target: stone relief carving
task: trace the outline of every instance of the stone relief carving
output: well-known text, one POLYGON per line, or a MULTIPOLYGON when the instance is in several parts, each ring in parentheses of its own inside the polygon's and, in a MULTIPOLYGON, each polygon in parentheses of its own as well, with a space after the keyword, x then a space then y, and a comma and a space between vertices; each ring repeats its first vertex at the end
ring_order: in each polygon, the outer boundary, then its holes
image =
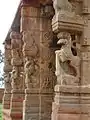
POLYGON ((61 12, 64 12, 65 11, 67 15, 67 12, 72 13, 72 7, 71 3, 67 0, 53 0, 53 6, 55 10, 55 14, 57 14, 61 12))
POLYGON ((65 32, 62 32, 58 34, 59 41, 56 43, 58 44, 62 47, 60 48, 62 49, 55 51, 56 57, 56 73, 55 73, 57 77, 57 84, 73 85, 78 85, 80 77, 80 70, 79 72, 80 68, 80 58, 78 56, 74 56, 72 53, 71 48, 72 43, 71 45, 71 37, 69 33, 65 32))
POLYGON ((24 73, 20 72, 19 67, 14 66, 11 74, 12 84, 12 88, 15 89, 23 89, 23 74, 24 73))
POLYGON ((8 72, 12 70, 11 61, 10 60, 5 58, 4 61, 4 72, 8 72))
POLYGON ((50 44, 51 46, 53 35, 51 30, 49 26, 48 27, 50 30, 51 31, 45 32, 43 32, 42 37, 44 39, 41 39, 41 44, 40 42, 41 47, 40 51, 41 49, 40 56, 41 54, 40 61, 40 89, 43 90, 52 90, 54 86, 54 82, 56 79, 55 73, 55 69, 54 65, 55 67, 54 59, 55 55, 54 57, 54 51, 51 47, 50 44))
POLYGON ((23 37, 24 40, 23 51, 29 51, 29 55, 32 56, 36 56, 38 53, 38 49, 39 51, 38 46, 35 39, 35 33, 30 32, 32 33, 28 32, 26 33, 25 31, 24 33, 24 39, 23 37))
POLYGON ((15 48, 21 49, 22 47, 22 42, 21 38, 22 38, 20 33, 13 31, 12 31, 10 35, 11 41, 11 48, 13 49, 17 49, 15 48))
POLYGON ((38 83, 39 85, 39 80, 38 82, 39 78, 38 80, 39 73, 38 69, 39 71, 39 69, 34 60, 34 58, 30 57, 28 58, 27 56, 25 66, 24 65, 25 74, 25 83, 27 88, 31 88, 35 87, 38 83), (37 77, 37 75, 38 75, 38 76, 37 77))
POLYGON ((5 85, 5 89, 6 91, 11 90, 11 77, 10 73, 5 73, 4 76, 5 85))

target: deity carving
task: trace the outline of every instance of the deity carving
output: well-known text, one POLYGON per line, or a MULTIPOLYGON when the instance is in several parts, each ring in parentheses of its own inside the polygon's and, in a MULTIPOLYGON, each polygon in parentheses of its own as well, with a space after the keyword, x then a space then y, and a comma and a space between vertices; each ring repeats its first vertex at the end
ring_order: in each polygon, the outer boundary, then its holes
POLYGON ((20 72, 18 67, 14 66, 11 74, 12 82, 12 88, 15 89, 23 89, 23 76, 21 72, 20 72))
POLYGON ((11 90, 11 77, 10 73, 8 73, 4 74, 5 87, 5 89, 6 91, 11 90))
POLYGON ((37 73, 38 75, 38 70, 35 69, 37 69, 37 65, 35 63, 34 58, 30 57, 28 58, 26 58, 26 62, 24 67, 25 69, 25 83, 27 88, 32 88, 37 84, 38 84, 37 78, 38 80, 37 73))
POLYGON ((12 48, 11 53, 13 57, 11 61, 12 65, 21 65, 22 63, 22 58, 21 60, 22 55, 22 51, 21 53, 22 47, 22 42, 20 33, 18 33, 14 31, 12 31, 10 35, 11 41, 11 50, 12 48))
POLYGON ((28 33, 24 32, 24 39, 23 37, 24 40, 23 51, 30 51, 28 52, 30 53, 26 52, 26 54, 29 54, 29 55, 34 57, 35 56, 38 54, 38 46, 34 37, 36 35, 34 33, 30 33, 26 32, 28 33))
POLYGON ((56 43, 59 44, 61 48, 60 49, 60 50, 55 51, 56 55, 56 73, 55 73, 57 77, 57 84, 68 85, 77 85, 79 84, 80 76, 80 58, 78 56, 74 56, 72 53, 71 48, 72 43, 71 45, 71 37, 69 33, 65 32, 62 32, 58 34, 59 41, 56 43))

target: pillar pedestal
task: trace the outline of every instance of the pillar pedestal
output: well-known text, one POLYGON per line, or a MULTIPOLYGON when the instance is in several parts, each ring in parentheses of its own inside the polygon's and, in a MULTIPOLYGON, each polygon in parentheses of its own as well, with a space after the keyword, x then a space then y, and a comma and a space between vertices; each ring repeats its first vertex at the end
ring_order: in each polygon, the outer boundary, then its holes
POLYGON ((10 109, 10 105, 11 95, 11 90, 10 92, 4 91, 3 102, 3 108, 6 109, 10 109))
POLYGON ((26 89, 25 94, 26 94, 24 102, 23 111, 23 120, 35 119, 39 120, 39 93, 38 95, 39 91, 38 90, 32 89, 26 89))
POLYGON ((17 120, 15 119, 19 120, 22 120, 23 108, 22 110, 23 106, 24 92, 24 90, 12 90, 11 104, 11 106, 9 107, 11 107, 10 111, 10 115, 12 119, 13 120, 17 120))
POLYGON ((90 111, 89 113, 90 109, 90 87, 86 86, 64 86, 56 85, 55 88, 55 96, 54 101, 52 105, 52 120, 69 120, 67 119, 72 120, 86 120, 90 119, 90 111))

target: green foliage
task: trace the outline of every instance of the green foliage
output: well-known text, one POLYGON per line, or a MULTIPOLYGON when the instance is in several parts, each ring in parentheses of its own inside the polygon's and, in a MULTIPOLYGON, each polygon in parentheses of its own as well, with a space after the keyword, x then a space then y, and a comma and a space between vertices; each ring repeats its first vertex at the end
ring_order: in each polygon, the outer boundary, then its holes
POLYGON ((4 60, 4 55, 0 49, 0 62, 1 64, 4 60))
POLYGON ((2 65, 2 64, 4 61, 4 55, 0 49, 0 67, 1 65, 0 70, 0 87, 2 87, 4 83, 4 76, 2 72, 1 72, 3 68, 2 65))
POLYGON ((2 104, 0 102, 0 120, 2 120, 2 104))

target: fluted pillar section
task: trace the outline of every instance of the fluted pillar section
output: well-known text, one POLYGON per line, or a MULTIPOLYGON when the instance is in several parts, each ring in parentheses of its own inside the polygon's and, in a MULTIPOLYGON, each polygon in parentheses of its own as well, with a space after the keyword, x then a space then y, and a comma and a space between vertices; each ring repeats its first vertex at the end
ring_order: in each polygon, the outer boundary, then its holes
POLYGON ((11 76, 12 80, 12 91, 11 102, 10 111, 10 115, 12 119, 13 120, 17 120, 15 119, 20 120, 22 120, 23 112, 23 107, 24 91, 24 85, 23 70, 23 63, 22 48, 22 41, 20 33, 13 31, 12 31, 10 35, 11 41, 11 50, 12 58, 11 62, 12 66, 13 67, 11 76))

